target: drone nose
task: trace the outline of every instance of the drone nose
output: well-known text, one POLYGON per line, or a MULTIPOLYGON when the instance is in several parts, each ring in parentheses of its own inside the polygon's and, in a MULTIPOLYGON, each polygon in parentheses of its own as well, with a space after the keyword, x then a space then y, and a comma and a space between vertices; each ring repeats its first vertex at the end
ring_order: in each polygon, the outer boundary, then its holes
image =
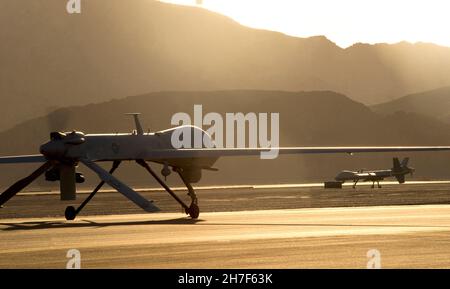
POLYGON ((63 156, 65 152, 65 149, 64 144, 60 141, 50 141, 46 143, 42 145, 41 144, 40 150, 41 154, 42 154, 48 158, 52 159, 53 158, 58 158, 63 156))

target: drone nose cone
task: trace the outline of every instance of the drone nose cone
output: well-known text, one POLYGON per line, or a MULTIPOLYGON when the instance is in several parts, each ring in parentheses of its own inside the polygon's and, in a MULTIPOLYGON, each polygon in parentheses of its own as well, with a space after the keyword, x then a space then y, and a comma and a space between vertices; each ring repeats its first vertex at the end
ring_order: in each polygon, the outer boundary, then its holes
POLYGON ((42 154, 48 158, 52 159, 61 157, 63 156, 65 151, 64 144, 60 141, 50 141, 46 143, 42 145, 41 144, 40 150, 41 154, 42 154))

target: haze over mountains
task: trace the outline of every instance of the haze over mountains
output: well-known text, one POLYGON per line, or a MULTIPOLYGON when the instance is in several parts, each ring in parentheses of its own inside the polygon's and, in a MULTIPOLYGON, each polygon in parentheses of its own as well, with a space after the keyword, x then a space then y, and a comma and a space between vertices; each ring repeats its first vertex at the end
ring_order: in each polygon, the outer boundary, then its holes
MULTIPOLYGON (((431 118, 410 113, 395 114, 388 116, 383 116, 373 112, 367 107, 350 99, 343 95, 327 91, 297 92, 237 90, 233 91, 192 92, 161 92, 129 97, 104 103, 59 109, 45 117, 41 117, 25 122, 0 134, 0 150, 4 155, 27 154, 38 153, 38 146, 49 139, 49 131, 56 130, 66 131, 76 129, 86 133, 117 132, 130 132, 135 126, 131 118, 123 115, 127 111, 142 111, 142 123, 145 130, 157 131, 171 127, 171 116, 177 112, 187 112, 193 117, 193 104, 203 104, 203 114, 210 112, 218 112, 225 118, 225 112, 278 112, 280 116, 280 146, 330 146, 341 145, 345 146, 384 145, 450 145, 449 125, 431 118)), ((333 178, 337 172, 343 169, 380 168, 389 168, 392 164, 392 154, 362 154, 353 156, 343 155, 333 155, 283 156, 275 160, 261 160, 257 158, 223 158, 216 164, 221 172, 204 172, 205 177, 200 184, 237 184, 266 183, 275 180, 281 183, 316 181, 333 178)), ((441 178, 450 176, 450 169, 448 165, 448 153, 417 153, 407 155, 411 157, 411 165, 417 168, 416 178, 441 178)), ((156 185, 139 166, 130 163, 119 170, 118 175, 125 181, 138 186, 149 185, 156 185)), ((14 165, 2 165, 1 183, 4 187, 37 165, 33 164, 26 167, 14 165)), ((98 180, 91 174, 87 174, 89 180, 88 184, 92 184, 98 180)), ((175 182, 176 178, 171 176, 170 181, 175 182)), ((88 171, 81 166, 82 173, 88 171)), ((50 183, 38 182, 43 186, 50 183)))
MULTIPOLYGON (((7 129, 24 120, 43 115, 59 107, 106 101, 127 96, 166 90, 199 90, 244 89, 297 91, 304 90, 330 90, 346 94, 353 99, 366 104, 380 103, 408 94, 450 85, 450 49, 430 44, 415 44, 401 43, 393 45, 380 44, 376 45, 358 44, 343 50, 324 37, 296 38, 274 32, 252 29, 242 26, 226 17, 197 8, 178 6, 145 0, 106 0, 84 1, 81 15, 68 15, 65 9, 66 1, 56 0, 5 0, 0 2, 0 94, 2 119, 0 130, 7 129)), ((160 99, 151 104, 153 108, 163 105, 166 99, 160 99)))
POLYGON ((370 107, 375 111, 387 115, 398 112, 410 112, 420 114, 437 119, 450 124, 450 86, 429 91, 408 95, 395 100, 370 107))

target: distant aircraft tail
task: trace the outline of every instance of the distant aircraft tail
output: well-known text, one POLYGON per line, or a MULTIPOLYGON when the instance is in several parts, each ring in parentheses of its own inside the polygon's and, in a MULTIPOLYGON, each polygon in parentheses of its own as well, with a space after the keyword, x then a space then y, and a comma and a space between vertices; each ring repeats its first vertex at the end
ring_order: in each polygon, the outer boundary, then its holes
POLYGON ((393 175, 397 180, 400 184, 406 183, 405 182, 405 175, 408 174, 413 174, 414 170, 413 168, 408 167, 409 158, 407 157, 400 162, 398 158, 393 158, 393 166, 392 171, 393 175))
POLYGON ((400 172, 402 168, 402 165, 400 163, 398 158, 396 157, 394 158, 393 159, 393 169, 391 169, 395 172, 400 172))

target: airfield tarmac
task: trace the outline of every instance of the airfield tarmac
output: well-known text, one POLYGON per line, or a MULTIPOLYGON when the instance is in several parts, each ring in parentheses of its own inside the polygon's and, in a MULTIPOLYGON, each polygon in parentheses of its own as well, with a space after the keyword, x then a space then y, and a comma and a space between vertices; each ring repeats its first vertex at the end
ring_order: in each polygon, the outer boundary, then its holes
MULTIPOLYGON (((384 185, 382 189, 373 189, 364 185, 354 190, 347 187, 341 190, 326 190, 316 186, 275 186, 251 188, 244 187, 223 189, 214 188, 198 190, 202 212, 198 220, 192 220, 181 214, 179 207, 163 192, 153 191, 143 194, 152 199, 165 212, 154 214, 143 214, 118 193, 99 193, 76 221, 68 222, 60 215, 68 203, 61 204, 56 194, 20 195, 13 199, 6 208, 0 209, 0 268, 65 268, 67 261, 66 254, 69 249, 78 249, 81 253, 81 268, 366 268, 368 250, 377 249, 381 255, 381 267, 386 268, 450 268, 450 204, 449 183, 384 185)), ((86 196, 81 194, 78 203, 86 196)))

